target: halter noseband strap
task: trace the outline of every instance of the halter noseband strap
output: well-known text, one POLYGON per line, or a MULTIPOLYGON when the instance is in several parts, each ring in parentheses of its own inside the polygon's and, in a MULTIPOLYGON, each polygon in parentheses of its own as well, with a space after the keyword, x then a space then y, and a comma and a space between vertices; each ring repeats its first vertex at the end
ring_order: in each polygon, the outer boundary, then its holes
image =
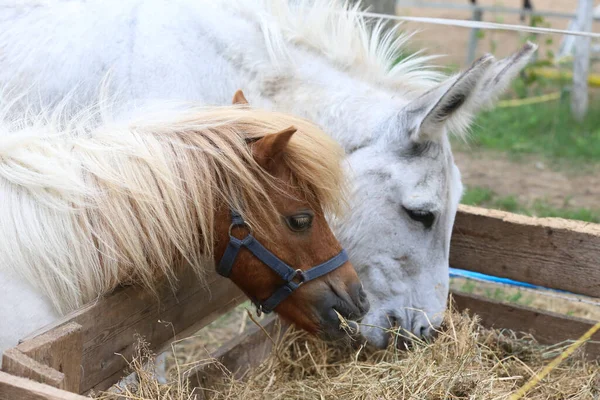
POLYGON ((259 311, 269 313, 284 300, 303 284, 307 282, 318 278, 338 268, 349 260, 345 251, 343 250, 334 257, 323 263, 304 271, 297 269, 293 269, 263 246, 253 237, 251 227, 243 219, 240 214, 233 210, 231 212, 232 222, 229 228, 229 242, 225 251, 217 267, 217 272, 224 277, 229 277, 240 249, 244 247, 275 272, 284 280, 284 284, 280 287, 268 298, 262 302, 256 299, 251 299, 259 311), (236 226, 246 226, 249 231, 248 235, 242 239, 238 239, 232 235, 232 229, 236 226))

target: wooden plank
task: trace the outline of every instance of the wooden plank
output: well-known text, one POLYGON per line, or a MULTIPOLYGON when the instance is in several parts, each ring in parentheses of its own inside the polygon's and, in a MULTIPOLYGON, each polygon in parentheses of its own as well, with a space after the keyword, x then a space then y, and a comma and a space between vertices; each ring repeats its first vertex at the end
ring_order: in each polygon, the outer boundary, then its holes
MULTIPOLYGON (((247 299, 245 297, 241 296, 232 299, 221 307, 210 313, 205 317, 195 322, 188 328, 178 332, 176 336, 170 338, 160 346, 156 346, 149 344, 155 349, 157 354, 170 348, 173 341, 179 339, 191 336, 199 330, 208 325, 220 316, 234 308, 247 299)), ((124 377, 123 370, 118 370, 113 374, 90 388, 80 393, 86 394, 92 391, 98 392, 106 390, 119 380, 124 377)))
MULTIPOLYGON (((582 122, 588 111, 589 96, 588 79, 590 65, 591 37, 577 37, 575 40, 575 50, 573 60, 573 84, 571 92, 571 112, 573 116, 578 122, 582 122)), ((577 13, 576 20, 581 32, 592 32, 594 0, 578 0, 577 13)))
POLYGON ((89 398, 65 391, 37 382, 25 378, 14 376, 0 371, 0 400, 89 400, 89 398))
POLYGON ((450 255, 450 265, 455 268, 464 269, 526 282, 545 287, 564 290, 593 297, 600 297, 600 225, 596 224, 552 218, 535 218, 499 211, 461 205, 457 214, 452 237, 450 255))
POLYGON ((64 380, 61 386, 62 389, 77 393, 79 392, 81 377, 81 372, 83 341, 81 325, 74 323, 69 323, 40 335, 17 346, 18 350, 42 364, 50 367, 64 374, 64 380))
POLYGON ((40 363, 15 348, 4 350, 2 364, 2 371, 21 377, 34 380, 54 387, 63 389, 65 376, 64 374, 46 365, 40 363))
MULTIPOLYGON (((452 295, 456 308, 460 311, 468 309, 471 313, 479 316, 483 325, 490 328, 507 328, 517 332, 531 333, 541 344, 555 344, 570 340, 576 340, 593 326, 595 322, 590 320, 568 316, 514 304, 503 303, 475 295, 453 292, 452 295)), ((591 359, 600 359, 600 331, 591 337, 592 343, 586 343, 585 348, 586 356, 591 359)))
POLYGON ((154 349, 159 348, 179 333, 194 325, 198 328, 211 322, 219 315, 229 310, 246 299, 240 290, 230 281, 219 276, 214 272, 207 273, 206 283, 201 283, 189 270, 179 277, 179 289, 175 292, 165 286, 157 296, 139 288, 128 287, 118 290, 113 294, 88 305, 66 316, 60 320, 24 339, 23 344, 42 334, 47 334, 69 323, 80 324, 82 339, 81 384, 78 392, 83 393, 93 388, 100 390, 108 388, 122 376, 122 371, 133 352, 137 334, 144 336, 154 349))
MULTIPOLYGON (((467 58, 466 65, 472 64, 475 60, 475 56, 480 35, 480 28, 472 28, 470 32, 468 45, 467 50, 467 58)), ((472 21, 482 21, 483 15, 483 11, 480 9, 474 9, 472 16, 472 21)))

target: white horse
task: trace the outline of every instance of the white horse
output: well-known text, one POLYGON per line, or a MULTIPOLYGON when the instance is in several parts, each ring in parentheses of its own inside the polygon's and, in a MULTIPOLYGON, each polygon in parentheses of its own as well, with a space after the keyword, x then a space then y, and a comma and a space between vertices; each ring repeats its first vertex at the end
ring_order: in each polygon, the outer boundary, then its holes
MULTIPOLYGON (((23 102, 52 104, 78 86, 72 103, 85 106, 108 71, 115 89, 128 100, 145 100, 154 98, 196 100, 209 104, 227 104, 231 92, 241 86, 253 105, 294 113, 316 122, 346 149, 354 186, 349 218, 334 221, 334 231, 349 253, 370 298, 371 308, 364 321, 367 325, 385 326, 396 324, 418 336, 428 336, 441 321, 449 289, 448 261, 451 232, 462 189, 460 174, 454 163, 447 134, 464 135, 474 115, 494 100, 525 65, 537 47, 529 43, 512 56, 499 61, 488 55, 478 60, 467 71, 447 78, 428 67, 429 57, 413 55, 394 63, 409 37, 385 32, 380 23, 371 24, 356 10, 332 0, 295 1, 271 0, 77 0, 27 6, 4 6, 0 18, 0 83, 10 89, 34 88, 36 96, 23 102)), ((369 342, 383 347, 390 337, 381 329, 362 329, 369 342)))

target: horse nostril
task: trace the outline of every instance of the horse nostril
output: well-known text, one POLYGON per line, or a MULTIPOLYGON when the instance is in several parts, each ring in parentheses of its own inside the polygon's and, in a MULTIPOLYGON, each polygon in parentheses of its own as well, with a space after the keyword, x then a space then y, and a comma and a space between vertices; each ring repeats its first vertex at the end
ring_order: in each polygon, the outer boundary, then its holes
POLYGON ((425 340, 429 342, 435 340, 437 336, 438 332, 430 325, 421 328, 420 333, 420 337, 425 340))
POLYGON ((395 316, 396 315, 390 313, 387 317, 389 322, 390 328, 397 328, 400 326, 400 322, 399 318, 395 316))
POLYGON ((362 286, 359 289, 358 296, 359 294, 359 299, 364 302, 365 301, 367 300, 367 295, 362 286))
POLYGON ((354 297, 357 306, 359 310, 362 315, 366 314, 369 310, 370 308, 370 304, 368 298, 368 297, 362 286, 363 285, 358 285, 358 288, 354 297))

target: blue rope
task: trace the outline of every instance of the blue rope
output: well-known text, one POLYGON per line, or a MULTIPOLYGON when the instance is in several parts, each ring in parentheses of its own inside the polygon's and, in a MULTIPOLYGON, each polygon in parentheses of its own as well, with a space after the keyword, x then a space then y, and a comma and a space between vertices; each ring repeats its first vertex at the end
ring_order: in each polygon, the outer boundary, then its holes
POLYGON ((567 291, 556 289, 548 288, 506 278, 503 278, 462 269, 450 268, 450 277, 459 277, 503 284, 516 287, 522 287, 534 289, 548 290, 563 293, 574 294, 567 291))

